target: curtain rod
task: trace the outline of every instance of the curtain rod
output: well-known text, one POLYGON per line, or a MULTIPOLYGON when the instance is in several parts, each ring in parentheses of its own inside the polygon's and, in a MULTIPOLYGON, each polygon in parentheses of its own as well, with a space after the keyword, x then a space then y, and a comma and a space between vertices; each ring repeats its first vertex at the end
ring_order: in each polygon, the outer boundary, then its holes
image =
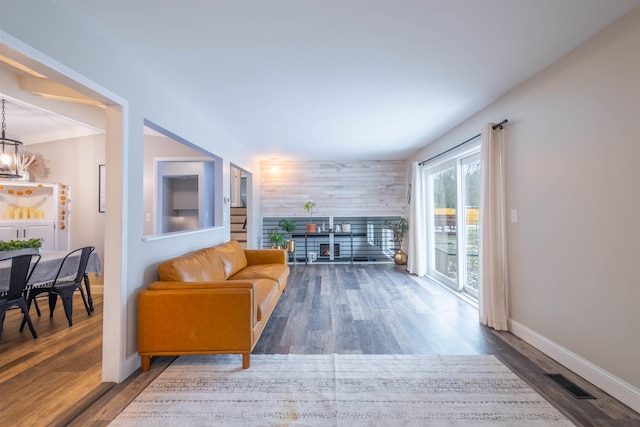
MULTIPOLYGON (((472 141, 481 136, 481 133, 478 134, 453 147, 449 149, 445 150, 445 151, 430 158, 419 163, 420 166, 453 150, 471 141, 472 141)), ((502 129, 505 124, 508 123, 508 119, 505 119, 499 123, 492 126, 494 130, 498 128, 502 129)))

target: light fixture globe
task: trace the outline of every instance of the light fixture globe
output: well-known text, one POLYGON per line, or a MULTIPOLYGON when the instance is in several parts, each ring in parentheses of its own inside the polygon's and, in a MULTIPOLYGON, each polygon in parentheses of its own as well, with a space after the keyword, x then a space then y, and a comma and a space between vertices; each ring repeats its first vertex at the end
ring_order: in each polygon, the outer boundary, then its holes
POLYGON ((5 100, 2 98, 2 125, 0 143, 0 177, 5 178, 21 178, 18 167, 19 167, 18 162, 20 148, 23 144, 19 141, 7 138, 6 137, 5 105, 5 100))

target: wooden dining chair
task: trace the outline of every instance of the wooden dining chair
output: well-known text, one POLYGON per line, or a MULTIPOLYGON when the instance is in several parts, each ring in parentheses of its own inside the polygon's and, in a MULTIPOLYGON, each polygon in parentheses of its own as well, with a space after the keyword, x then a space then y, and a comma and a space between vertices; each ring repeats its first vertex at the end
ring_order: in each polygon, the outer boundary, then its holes
POLYGON ((34 339, 38 337, 30 317, 27 302, 25 296, 25 289, 32 273, 41 257, 39 254, 25 254, 3 259, 3 260, 11 260, 11 265, 9 283, 9 292, 4 296, 0 297, 0 334, 1 336, 5 317, 7 310, 13 307, 20 307, 23 313, 23 320, 20 329, 21 333, 24 328, 24 324, 27 323, 34 339), (35 261, 32 265, 33 258, 35 261))
POLYGON ((94 246, 88 246, 71 251, 64 257, 58 270, 54 280, 51 285, 38 288, 31 289, 28 294, 27 304, 28 310, 31 306, 31 302, 35 302, 37 314, 41 315, 40 310, 35 299, 39 294, 48 293, 50 316, 52 318, 57 301, 60 296, 69 326, 72 326, 73 300, 73 296, 76 290, 79 290, 86 310, 88 315, 91 316, 92 312, 87 301, 83 287, 83 283, 90 254, 95 250, 94 246), (70 262, 74 262, 80 251, 77 271, 73 277, 61 277, 61 274, 70 262))

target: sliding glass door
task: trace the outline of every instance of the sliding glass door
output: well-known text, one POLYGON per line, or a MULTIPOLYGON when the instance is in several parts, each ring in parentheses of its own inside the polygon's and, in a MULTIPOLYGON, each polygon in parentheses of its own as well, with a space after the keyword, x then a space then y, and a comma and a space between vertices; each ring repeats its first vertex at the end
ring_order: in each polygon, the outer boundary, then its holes
POLYGON ((433 168, 428 171, 429 207, 428 211, 429 237, 429 272, 430 276, 460 292, 464 292, 476 298, 478 294, 479 209, 480 169, 479 154, 475 153, 450 160, 433 168))
POLYGON ((460 284, 462 290, 477 298, 478 294, 479 250, 479 211, 480 189, 480 163, 479 154, 478 154, 461 159, 462 187, 462 198, 465 208, 462 213, 461 227, 464 231, 461 236, 462 241, 461 245, 464 249, 464 258, 462 258, 462 265, 464 269, 464 277, 460 284))

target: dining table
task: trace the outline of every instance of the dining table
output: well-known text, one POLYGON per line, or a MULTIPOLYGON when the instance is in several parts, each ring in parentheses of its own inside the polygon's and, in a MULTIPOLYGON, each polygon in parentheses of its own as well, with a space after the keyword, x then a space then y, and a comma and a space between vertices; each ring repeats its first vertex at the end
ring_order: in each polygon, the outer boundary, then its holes
MULTIPOLYGON (((29 281, 25 289, 28 290, 32 288, 50 286, 55 279, 62 262, 65 257, 71 251, 40 251, 41 258, 32 273, 29 281)), ((87 301, 92 312, 94 310, 90 287, 90 281, 87 273, 93 273, 99 276, 103 273, 100 258, 94 250, 90 255, 84 276, 84 283, 87 295, 87 301)), ((77 272, 81 251, 79 251, 69 257, 60 273, 59 278, 74 278, 77 272)), ((0 295, 6 294, 9 289, 9 283, 11 267, 11 260, 0 261, 0 295)))

